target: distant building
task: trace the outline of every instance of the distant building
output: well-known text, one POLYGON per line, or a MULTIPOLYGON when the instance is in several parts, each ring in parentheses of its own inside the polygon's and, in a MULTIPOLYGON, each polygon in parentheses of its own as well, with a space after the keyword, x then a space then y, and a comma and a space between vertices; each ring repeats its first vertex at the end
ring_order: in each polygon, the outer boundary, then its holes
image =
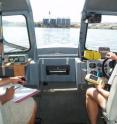
POLYGON ((70 19, 62 18, 59 18, 55 19, 43 19, 43 26, 57 27, 70 27, 71 24, 70 19))
POLYGON ((61 20, 62 24, 62 26, 66 26, 66 19, 62 18, 61 20))
POLYGON ((61 18, 57 18, 57 27, 58 27, 62 26, 62 22, 61 18))
POLYGON ((71 24, 70 19, 66 19, 66 25, 68 28, 71 24))
POLYGON ((57 18, 57 27, 70 27, 71 24, 70 19, 62 18, 57 18))
POLYGON ((50 25, 51 27, 55 27, 56 25, 56 19, 50 19, 50 25))
POLYGON ((43 19, 43 25, 45 26, 49 26, 50 22, 49 23, 49 19, 43 19))

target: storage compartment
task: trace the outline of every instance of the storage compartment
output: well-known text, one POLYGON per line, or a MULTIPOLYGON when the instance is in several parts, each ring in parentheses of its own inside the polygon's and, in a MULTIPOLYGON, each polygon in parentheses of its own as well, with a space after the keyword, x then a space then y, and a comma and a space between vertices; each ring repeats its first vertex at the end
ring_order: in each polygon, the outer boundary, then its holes
POLYGON ((40 71, 39 76, 40 84, 42 83, 41 87, 42 86, 43 86, 47 88, 52 88, 52 87, 54 88, 63 87, 61 88, 66 87, 76 87, 75 76, 76 75, 75 72, 75 59, 73 58, 40 58, 39 61, 39 69, 40 71))
POLYGON ((70 69, 70 65, 47 65, 46 68, 46 74, 49 75, 69 75, 70 69))

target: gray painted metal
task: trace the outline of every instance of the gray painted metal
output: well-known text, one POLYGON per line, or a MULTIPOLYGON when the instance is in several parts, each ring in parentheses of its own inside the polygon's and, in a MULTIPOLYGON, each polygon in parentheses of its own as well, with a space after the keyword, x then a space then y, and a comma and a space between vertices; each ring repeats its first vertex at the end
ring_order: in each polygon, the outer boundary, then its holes
POLYGON ((23 10, 28 11, 32 9, 29 9, 29 4, 30 6, 29 1, 30 0, 0 0, 0 1, 2 4, 2 11, 4 12, 8 12, 13 11, 11 12, 18 11, 25 11, 23 10))
POLYGON ((2 5, 2 15, 8 16, 15 15, 24 15, 26 17, 28 30, 29 35, 30 45, 31 46, 29 51, 28 51, 24 53, 29 55, 29 58, 31 58, 35 60, 36 62, 37 58, 37 47, 36 42, 35 31, 34 26, 33 15, 31 7, 30 2, 29 0, 0 0, 0 1, 2 5))
POLYGON ((117 0, 86 0, 85 4, 84 9, 83 11, 92 12, 96 12, 102 14, 111 14, 115 13, 116 15, 117 11, 117 0))
POLYGON ((43 82, 69 82, 67 83, 71 82, 75 82, 75 62, 74 58, 41 58, 39 59, 40 73, 40 81, 43 82), (46 66, 47 66, 49 65, 70 65, 70 74, 68 75, 47 75, 46 72, 46 66))
POLYGON ((79 58, 75 58, 75 62, 76 74, 76 84, 78 89, 79 84, 87 84, 84 77, 85 77, 87 72, 85 71, 87 71, 86 68, 86 63, 81 61, 80 60, 79 58))
POLYGON ((84 6, 82 14, 81 25, 80 31, 79 44, 79 55, 82 60, 83 52, 85 49, 85 45, 87 33, 88 22, 86 22, 87 16, 88 18, 89 13, 92 13, 104 15, 117 15, 117 0, 86 0, 84 6))

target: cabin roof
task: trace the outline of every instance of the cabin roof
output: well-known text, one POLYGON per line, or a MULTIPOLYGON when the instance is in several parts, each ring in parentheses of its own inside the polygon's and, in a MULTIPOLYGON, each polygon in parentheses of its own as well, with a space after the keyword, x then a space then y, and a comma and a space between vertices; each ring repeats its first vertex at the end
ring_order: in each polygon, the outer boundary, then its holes
POLYGON ((84 11, 91 12, 96 12, 102 14, 110 14, 117 13, 117 0, 86 0, 85 2, 84 11))
POLYGON ((3 14, 5 12, 17 12, 20 11, 18 12, 25 11, 29 11, 30 10, 29 7, 30 7, 29 0, 0 0, 0 1, 2 4, 2 10, 3 14))

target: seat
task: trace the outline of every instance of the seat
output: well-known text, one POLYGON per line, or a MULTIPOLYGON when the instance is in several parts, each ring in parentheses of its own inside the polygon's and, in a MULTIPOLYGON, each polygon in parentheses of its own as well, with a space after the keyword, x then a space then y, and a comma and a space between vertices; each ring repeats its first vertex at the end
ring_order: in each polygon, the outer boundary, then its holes
POLYGON ((110 91, 110 93, 106 106, 105 111, 103 113, 105 120, 107 124, 117 124, 117 63, 110 78, 108 83, 111 84, 112 84, 110 91))
POLYGON ((3 119, 1 114, 1 110, 0 112, 0 124, 3 124, 3 119))

